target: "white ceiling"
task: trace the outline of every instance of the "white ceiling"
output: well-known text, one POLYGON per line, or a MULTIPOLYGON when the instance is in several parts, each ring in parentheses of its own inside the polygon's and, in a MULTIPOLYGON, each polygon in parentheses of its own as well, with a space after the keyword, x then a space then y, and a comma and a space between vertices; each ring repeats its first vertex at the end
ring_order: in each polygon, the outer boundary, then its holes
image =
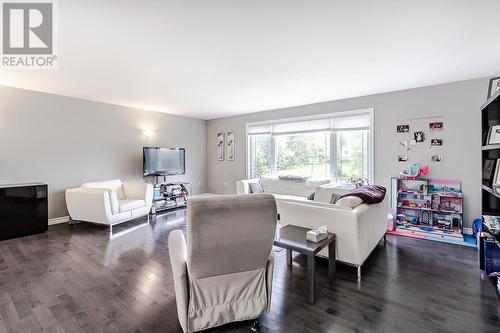
POLYGON ((69 96, 207 119, 429 85, 493 75, 500 70, 500 0, 452 0, 308 1, 304 0, 262 1, 217 0, 207 1, 58 0, 58 70, 16 70, 0 68, 0 84, 69 96))

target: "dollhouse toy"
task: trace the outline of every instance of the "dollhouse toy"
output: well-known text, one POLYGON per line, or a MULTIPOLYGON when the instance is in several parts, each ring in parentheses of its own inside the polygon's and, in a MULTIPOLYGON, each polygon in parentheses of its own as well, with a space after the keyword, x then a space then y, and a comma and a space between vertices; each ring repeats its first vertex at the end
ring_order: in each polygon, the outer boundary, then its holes
POLYGON ((406 177, 402 178, 392 178, 391 190, 392 196, 391 204, 392 216, 396 216, 393 224, 393 230, 389 230, 388 233, 418 238, 436 240, 460 244, 464 242, 463 235, 463 196, 460 181, 454 180, 424 179, 410 179, 406 177))

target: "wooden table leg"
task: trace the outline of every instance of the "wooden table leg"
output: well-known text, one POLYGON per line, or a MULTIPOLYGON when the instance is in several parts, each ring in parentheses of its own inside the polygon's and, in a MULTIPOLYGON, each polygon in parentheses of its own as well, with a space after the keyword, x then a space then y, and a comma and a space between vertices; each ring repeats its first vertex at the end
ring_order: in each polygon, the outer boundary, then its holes
POLYGON ((336 274, 336 257, 335 246, 335 242, 333 242, 329 244, 328 251, 329 256, 328 263, 329 279, 334 279, 336 274))
POLYGON ((312 305, 315 301, 315 255, 310 255, 308 256, 307 257, 307 267, 310 281, 309 282, 310 286, 309 287, 309 301, 312 305))
POLYGON ((287 266, 291 266, 292 264, 292 251, 288 249, 286 250, 287 262, 287 266))

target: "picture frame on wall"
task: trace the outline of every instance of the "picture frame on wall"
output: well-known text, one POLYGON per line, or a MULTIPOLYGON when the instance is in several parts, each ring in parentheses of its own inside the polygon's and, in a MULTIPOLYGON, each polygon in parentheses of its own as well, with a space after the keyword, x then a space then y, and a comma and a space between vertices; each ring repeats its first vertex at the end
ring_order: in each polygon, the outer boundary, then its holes
POLYGON ((402 125, 397 125, 397 133, 408 133, 409 131, 409 126, 408 124, 404 124, 402 125))
POLYGON ((496 160, 494 159, 485 159, 483 164, 484 164, 483 168, 482 179, 483 185, 490 186, 491 186, 492 180, 493 175, 495 170, 495 166, 496 160))
POLYGON ((441 139, 440 139, 435 138, 431 139, 431 146, 434 147, 442 146, 443 144, 443 140, 441 139))
POLYGON ((224 159, 225 138, 225 133, 218 133, 217 136, 217 160, 219 161, 223 161, 224 159))
POLYGON ((418 143, 424 142, 424 132, 422 131, 416 131, 418 132, 414 132, 414 140, 418 143))
POLYGON ((442 160, 442 156, 437 154, 431 156, 431 161, 434 162, 441 162, 442 160))
POLYGON ((488 99, 497 92, 500 88, 500 76, 492 78, 491 78, 489 82, 487 99, 488 99))
POLYGON ((226 153, 228 162, 229 161, 234 161, 235 157, 235 141, 234 143, 235 136, 233 131, 229 131, 228 133, 227 131, 227 146, 226 153))
POLYGON ((500 144, 500 125, 493 125, 495 126, 491 126, 488 133, 488 137, 487 144, 489 145, 496 144, 500 144))
POLYGON ((430 122, 429 125, 429 130, 432 131, 438 131, 443 130, 443 122, 430 122))

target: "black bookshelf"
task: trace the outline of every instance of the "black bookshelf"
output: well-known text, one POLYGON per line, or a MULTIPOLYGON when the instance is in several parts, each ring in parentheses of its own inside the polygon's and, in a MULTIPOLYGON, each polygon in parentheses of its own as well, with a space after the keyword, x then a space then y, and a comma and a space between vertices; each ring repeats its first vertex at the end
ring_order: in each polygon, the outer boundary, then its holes
MULTIPOLYGON (((487 160, 495 160, 500 159, 500 144, 488 144, 488 137, 491 126, 500 125, 500 91, 495 94, 483 105, 481 110, 482 136, 482 168, 484 168, 485 162, 487 160)), ((482 185, 482 215, 500 215, 500 193, 497 193, 493 187, 492 182, 482 185)))
MULTIPOLYGON (((493 160, 495 161, 492 175, 489 182, 482 181, 482 195, 481 199, 482 205, 482 215, 500 216, 500 192, 493 185, 495 173, 495 168, 498 167, 496 162, 500 157, 500 144, 488 144, 490 129, 493 126, 500 125, 500 90, 493 94, 481 108, 482 144, 481 150, 482 152, 482 170, 484 169, 486 160, 493 160)), ((479 241, 480 264, 480 268, 484 269, 486 259, 484 247, 486 242, 489 242, 491 247, 492 242, 496 243, 500 250, 499 236, 491 234, 483 222, 483 231, 479 241)), ((498 291, 500 287, 500 283, 498 283, 497 278, 490 278, 496 294, 499 296, 498 291)))

